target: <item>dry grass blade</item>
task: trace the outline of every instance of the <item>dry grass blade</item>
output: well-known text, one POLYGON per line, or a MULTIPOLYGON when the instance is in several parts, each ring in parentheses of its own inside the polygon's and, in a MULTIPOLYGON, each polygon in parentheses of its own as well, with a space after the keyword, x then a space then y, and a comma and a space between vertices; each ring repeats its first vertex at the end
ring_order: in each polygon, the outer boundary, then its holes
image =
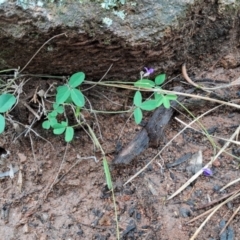
POLYGON ((174 94, 180 96, 184 96, 193 98, 197 99, 201 99, 204 100, 221 104, 239 109, 240 109, 240 105, 234 103, 223 101, 216 99, 193 94, 185 93, 181 92, 164 90, 160 89, 138 88, 133 86, 121 84, 117 84, 102 82, 97 82, 99 83, 89 81, 85 81, 86 84, 97 84, 97 85, 113 87, 125 89, 134 90, 140 90, 143 92, 157 92, 165 94, 174 94))
MULTIPOLYGON (((228 142, 233 144, 240 145, 240 141, 229 140, 229 139, 224 138, 209 134, 209 136, 213 137, 217 139, 223 140, 224 142, 228 142)), ((180 119, 176 117, 175 118, 177 121, 185 126, 189 125, 188 124, 184 122, 180 119)), ((199 130, 197 130, 197 129, 190 126, 188 127, 191 129, 192 129, 197 132, 204 134, 204 133, 199 130)))
POLYGON ((216 207, 216 206, 212 208, 199 215, 186 223, 187 224, 189 224, 193 222, 206 215, 212 212, 216 207))
POLYGON ((234 212, 226 224, 221 231, 219 235, 221 235, 225 230, 228 226, 232 220, 239 211, 240 209, 240 204, 239 206, 234 212))
POLYGON ((237 179, 229 183, 222 188, 221 187, 220 192, 224 190, 234 184, 240 181, 240 178, 237 179))
POLYGON ((237 79, 229 84, 226 84, 215 87, 210 88, 202 86, 199 85, 192 81, 190 77, 188 75, 186 70, 186 66, 184 63, 182 67, 182 72, 183 76, 188 83, 207 92, 211 92, 209 91, 214 90, 225 88, 231 87, 235 86, 240 85, 240 78, 237 79))
MULTIPOLYGON (((210 203, 205 205, 205 206, 203 207, 208 207, 218 202, 230 197, 231 196, 237 193, 239 191, 234 191, 222 197, 221 198, 211 202, 210 203)), ((186 224, 189 224, 195 221, 211 212, 216 208, 216 206, 208 210, 194 218, 187 222, 186 224)), ((202 207, 198 207, 200 208, 197 208, 196 210, 204 208, 202 207)))
POLYGON ((240 195, 240 193, 236 194, 234 194, 223 202, 219 204, 219 205, 212 209, 211 209, 212 211, 202 224, 201 224, 194 234, 190 239, 190 240, 194 240, 197 236, 201 230, 212 216, 213 216, 215 212, 219 209, 225 204, 232 200, 240 195))
MULTIPOLYGON (((167 199, 169 200, 176 196, 177 195, 181 192, 201 174, 203 170, 202 169, 199 171, 194 175, 184 184, 174 193, 167 199)), ((204 167, 204 168, 208 168, 212 163, 213 162, 223 153, 228 146, 229 146, 230 142, 226 142, 225 144, 219 151, 204 167)), ((240 130, 240 126, 239 126, 234 133, 230 138, 230 140, 233 140, 238 134, 240 130)), ((188 125, 190 125, 194 122, 192 122, 188 125)))
MULTIPOLYGON (((224 200, 234 194, 238 192, 240 190, 235 191, 237 190, 234 191, 229 193, 224 195, 224 196, 221 197, 212 201, 211 201, 208 203, 201 206, 196 207, 195 210, 198 210, 206 208, 216 204, 217 203, 223 200, 224 200)), ((194 220, 192 219, 190 222, 191 222, 194 220)))

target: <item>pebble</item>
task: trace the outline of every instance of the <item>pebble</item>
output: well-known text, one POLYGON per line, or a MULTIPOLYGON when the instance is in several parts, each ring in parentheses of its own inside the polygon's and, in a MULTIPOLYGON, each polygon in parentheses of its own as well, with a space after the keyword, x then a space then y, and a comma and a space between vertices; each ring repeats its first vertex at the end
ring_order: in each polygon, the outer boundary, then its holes
POLYGON ((216 193, 217 192, 222 188, 218 185, 214 185, 213 189, 216 193))
POLYGON ((179 209, 179 213, 181 217, 186 218, 191 216, 192 214, 191 210, 187 208, 182 207, 179 209))
POLYGON ((214 126, 208 129, 207 130, 208 134, 212 134, 216 132, 215 131, 219 128, 216 126, 214 126))
POLYGON ((123 237, 127 235, 136 228, 136 224, 134 219, 132 218, 130 218, 128 222, 128 224, 125 230, 123 231, 122 236, 123 237))

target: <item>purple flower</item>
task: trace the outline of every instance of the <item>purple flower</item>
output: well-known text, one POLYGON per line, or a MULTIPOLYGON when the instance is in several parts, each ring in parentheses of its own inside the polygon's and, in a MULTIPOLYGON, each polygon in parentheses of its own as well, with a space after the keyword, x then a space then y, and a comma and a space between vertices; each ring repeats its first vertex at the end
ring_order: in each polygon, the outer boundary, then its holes
POLYGON ((213 174, 212 170, 208 168, 203 168, 203 175, 209 177, 207 176, 212 176, 213 174))
POLYGON ((154 69, 153 68, 149 68, 149 69, 146 67, 143 68, 145 69, 146 73, 145 72, 143 76, 148 76, 154 72, 154 69))

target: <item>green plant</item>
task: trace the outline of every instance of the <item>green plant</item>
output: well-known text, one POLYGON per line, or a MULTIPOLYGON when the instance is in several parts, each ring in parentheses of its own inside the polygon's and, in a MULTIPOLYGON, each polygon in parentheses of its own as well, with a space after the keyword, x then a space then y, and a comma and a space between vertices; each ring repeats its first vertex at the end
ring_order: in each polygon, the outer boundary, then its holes
POLYGON ((67 119, 65 115, 66 120, 64 121, 58 122, 58 115, 60 114, 64 114, 65 112, 65 106, 67 105, 71 105, 74 111, 74 114, 76 118, 78 117, 80 113, 80 109, 85 105, 85 100, 84 96, 81 91, 77 88, 81 85, 85 78, 85 74, 83 72, 79 72, 74 74, 70 77, 70 78, 67 84, 58 87, 57 89, 56 100, 54 104, 53 105, 53 110, 47 114, 47 120, 45 120, 42 124, 43 129, 48 129, 53 128, 53 132, 56 136, 57 135, 65 133, 65 140, 66 142, 70 142, 73 138, 74 134, 74 126, 69 126, 67 119))
POLYGON ((134 83, 134 86, 140 88, 149 89, 153 89, 154 93, 152 98, 142 101, 142 94, 139 89, 136 93, 135 93, 133 102, 135 106, 134 113, 134 118, 137 125, 141 122, 143 116, 142 111, 142 110, 151 111, 161 106, 162 105, 166 108, 170 108, 170 101, 172 100, 176 100, 177 96, 174 94, 165 94, 161 92, 162 88, 160 87, 164 82, 166 78, 166 74, 161 74, 157 76, 156 75, 155 81, 154 81, 147 79, 141 79, 134 83))
MULTIPOLYGON (((0 95, 0 113, 5 113, 10 110, 15 103, 16 101, 16 99, 14 95, 7 93, 5 94, 0 95)), ((4 115, 0 114, 0 133, 2 133, 4 131, 5 127, 5 119, 4 115)))
POLYGON ((105 156, 103 158, 103 164, 105 176, 107 184, 108 189, 112 192, 112 196, 114 208, 116 224, 116 235, 118 240, 120 239, 119 226, 118 221, 117 210, 115 197, 114 192, 113 186, 111 178, 111 174, 110 172, 108 163, 105 156))
MULTIPOLYGON (((66 84, 58 87, 57 88, 56 100, 53 104, 53 110, 49 112, 46 117, 47 118, 42 124, 43 129, 48 129, 52 128, 54 135, 65 134, 65 141, 69 142, 73 139, 74 135, 74 126, 69 126, 68 120, 65 113, 65 108, 68 104, 73 108, 74 115, 78 122, 77 126, 82 124, 78 118, 81 114, 80 113, 81 109, 85 104, 85 99, 83 94, 78 88, 83 82, 85 78, 85 74, 83 72, 79 72, 72 75, 69 80, 66 84), (60 122, 58 120, 60 115, 65 115, 65 120, 60 122)), ((139 89, 135 93, 133 101, 135 107, 133 111, 135 123, 138 124, 141 122, 143 115, 142 111, 152 111, 162 105, 166 108, 170 107, 170 100, 176 100, 177 96, 174 94, 165 94, 161 87, 160 87, 164 82, 166 78, 166 74, 161 74, 156 76, 154 81, 148 79, 142 78, 134 83, 134 87, 139 89), (141 90, 149 90, 153 92, 153 97, 146 99, 148 100, 143 101, 141 90)), ((149 76, 155 70, 145 68, 146 72, 143 77, 149 76)))

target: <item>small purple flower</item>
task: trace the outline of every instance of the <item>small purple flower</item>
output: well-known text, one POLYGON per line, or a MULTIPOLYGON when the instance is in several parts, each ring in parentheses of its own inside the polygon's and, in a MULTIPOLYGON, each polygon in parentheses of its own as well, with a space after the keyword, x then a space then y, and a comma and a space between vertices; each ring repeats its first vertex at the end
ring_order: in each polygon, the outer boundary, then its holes
POLYGON ((146 67, 143 68, 145 69, 146 73, 145 72, 143 76, 145 76, 143 77, 148 76, 154 72, 154 69, 153 68, 149 68, 149 69, 146 67))
POLYGON ((207 168, 203 168, 203 175, 208 177, 213 175, 213 173, 211 169, 207 168))

